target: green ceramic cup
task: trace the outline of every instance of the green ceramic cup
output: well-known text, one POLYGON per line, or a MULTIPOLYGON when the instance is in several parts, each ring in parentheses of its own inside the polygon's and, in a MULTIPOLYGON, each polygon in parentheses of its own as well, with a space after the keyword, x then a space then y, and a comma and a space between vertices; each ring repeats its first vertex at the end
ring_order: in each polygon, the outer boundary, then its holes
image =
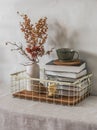
POLYGON ((62 61, 69 61, 77 59, 79 59, 79 53, 76 51, 72 49, 68 48, 59 48, 61 49, 57 49, 56 52, 59 60, 62 61), (75 56, 76 53, 76 58, 75 56))

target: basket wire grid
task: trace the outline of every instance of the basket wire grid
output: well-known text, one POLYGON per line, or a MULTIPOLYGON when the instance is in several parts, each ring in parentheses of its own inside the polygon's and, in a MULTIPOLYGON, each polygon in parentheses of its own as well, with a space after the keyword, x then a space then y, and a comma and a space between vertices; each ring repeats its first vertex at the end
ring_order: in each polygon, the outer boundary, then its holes
POLYGON ((50 103, 64 105, 75 105, 84 99, 88 96, 89 96, 91 91, 92 85, 92 74, 87 74, 89 75, 84 76, 78 80, 72 83, 68 82, 62 82, 54 80, 50 80, 46 78, 47 79, 39 78, 41 79, 32 78, 28 77, 26 73, 26 71, 22 71, 18 72, 11 74, 11 92, 14 97, 16 97, 20 98, 33 100, 41 102, 45 102, 50 103), (30 82, 32 89, 32 91, 27 91, 26 87, 30 82))

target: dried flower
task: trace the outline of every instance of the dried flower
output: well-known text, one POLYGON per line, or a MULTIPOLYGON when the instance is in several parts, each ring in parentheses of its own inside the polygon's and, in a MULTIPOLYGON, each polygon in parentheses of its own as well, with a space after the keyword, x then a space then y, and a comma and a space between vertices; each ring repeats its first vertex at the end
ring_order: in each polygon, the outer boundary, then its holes
POLYGON ((41 57, 46 54, 50 54, 52 52, 53 48, 49 51, 45 52, 44 45, 45 41, 46 42, 48 34, 47 33, 48 27, 47 23, 47 19, 46 17, 42 18, 39 19, 37 23, 35 23, 35 25, 32 24, 30 18, 25 14, 20 14, 18 11, 17 13, 23 18, 23 22, 20 22, 21 31, 24 33, 24 37, 26 41, 26 47, 27 48, 23 49, 23 45, 21 43, 21 46, 18 46, 18 44, 9 42, 5 43, 8 44, 8 43, 13 45, 16 46, 16 49, 12 49, 14 50, 18 50, 21 54, 25 56, 31 61, 36 61, 34 62, 38 61, 38 57, 41 57))

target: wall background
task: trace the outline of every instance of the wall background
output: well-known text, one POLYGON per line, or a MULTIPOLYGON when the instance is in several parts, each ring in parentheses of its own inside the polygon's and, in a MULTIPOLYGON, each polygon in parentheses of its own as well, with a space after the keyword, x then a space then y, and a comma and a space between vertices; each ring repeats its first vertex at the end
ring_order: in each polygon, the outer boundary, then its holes
MULTIPOLYGON (((14 53, 10 52, 10 47, 5 48, 7 47, 3 43, 7 41, 17 42, 21 42, 25 44, 25 41, 23 35, 20 30, 19 23, 21 19, 17 14, 16 12, 18 11, 22 13, 26 13, 31 19, 33 23, 37 21, 40 17, 44 17, 44 16, 48 17, 48 23, 49 27, 48 34, 49 34, 47 43, 46 48, 55 47, 56 49, 60 47, 68 47, 73 48, 79 51, 80 53, 80 57, 87 61, 87 65, 89 70, 93 72, 94 76, 93 75, 94 83, 92 93, 97 96, 97 0, 52 0, 21 0, 0 0, 0 82, 8 82, 9 84, 10 79, 9 74, 23 67, 19 64, 22 60, 21 56, 14 52, 14 53)), ((50 60, 56 58, 56 52, 54 51, 51 56, 49 56, 45 57, 40 60, 41 67, 43 65, 50 59, 50 60)))

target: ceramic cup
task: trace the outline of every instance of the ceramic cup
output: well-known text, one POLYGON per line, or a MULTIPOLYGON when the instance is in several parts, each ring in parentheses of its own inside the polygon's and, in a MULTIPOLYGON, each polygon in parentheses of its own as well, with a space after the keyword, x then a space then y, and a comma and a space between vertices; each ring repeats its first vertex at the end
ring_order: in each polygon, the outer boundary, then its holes
POLYGON ((57 49, 56 52, 59 60, 62 61, 70 61, 76 59, 80 58, 79 57, 79 53, 76 51, 72 49, 68 48, 59 48, 61 49, 57 49), (75 56, 76 53, 76 58, 75 56))

